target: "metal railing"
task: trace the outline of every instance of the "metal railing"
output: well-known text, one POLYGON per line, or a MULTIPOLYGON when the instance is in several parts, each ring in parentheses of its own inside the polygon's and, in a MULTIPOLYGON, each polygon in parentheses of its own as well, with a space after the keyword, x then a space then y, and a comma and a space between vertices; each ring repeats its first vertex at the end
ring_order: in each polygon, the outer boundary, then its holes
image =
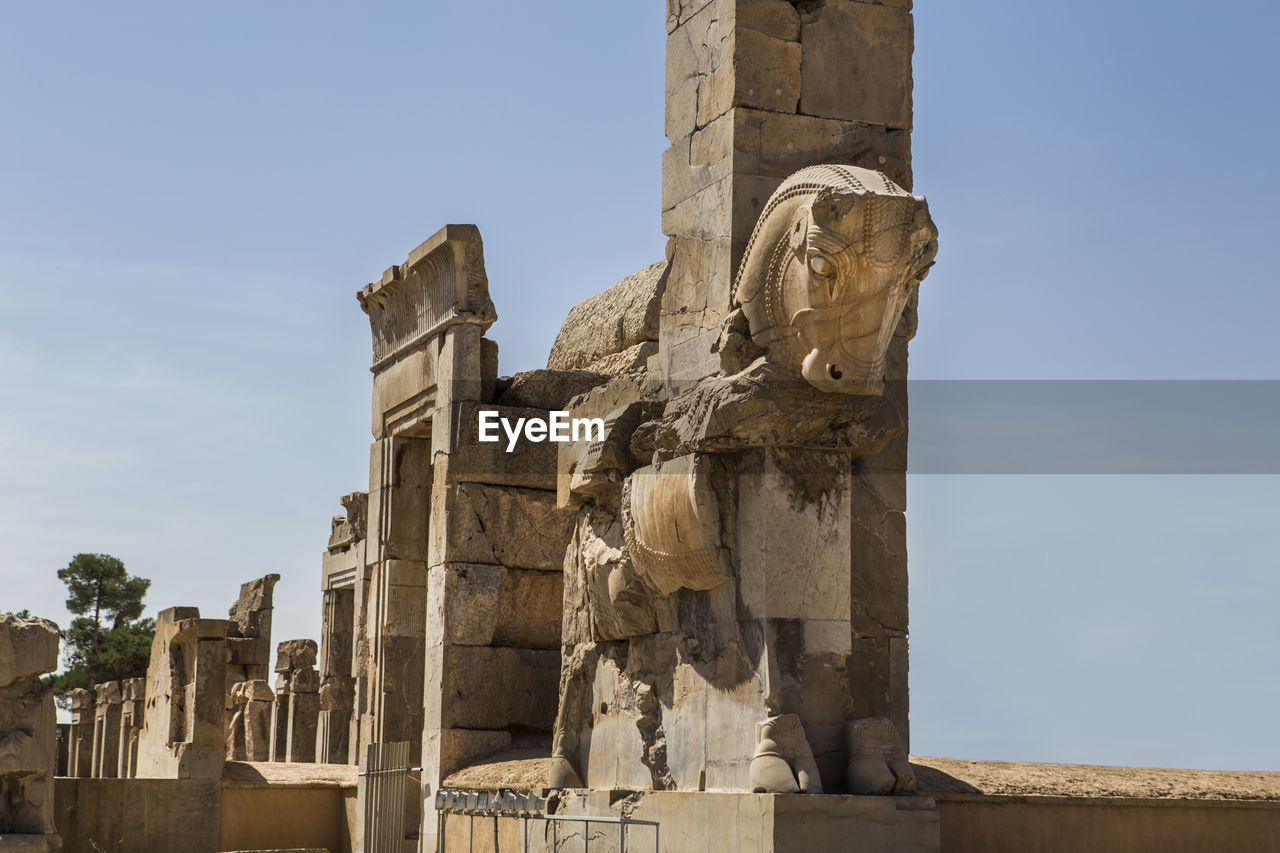
POLYGON ((618 853, 626 853, 630 828, 640 826, 653 827, 653 852, 658 853, 660 842, 658 822, 621 816, 579 816, 548 814, 544 812, 546 800, 535 795, 519 794, 509 789, 501 789, 495 794, 485 791, 441 789, 435 793, 435 806, 437 814, 437 853, 446 853, 446 818, 451 815, 468 817, 470 821, 468 832, 468 853, 474 849, 476 818, 493 820, 492 853, 499 853, 499 819, 521 820, 521 853, 529 853, 529 821, 542 821, 550 826, 550 850, 554 853, 561 853, 559 831, 560 823, 585 823, 582 851, 590 853, 592 839, 590 824, 617 825, 618 853))
POLYGON ((370 743, 367 748, 365 768, 359 775, 364 777, 365 793, 363 814, 364 838, 364 853, 401 853, 405 838, 405 818, 409 779, 412 772, 421 768, 410 767, 410 742, 370 743))

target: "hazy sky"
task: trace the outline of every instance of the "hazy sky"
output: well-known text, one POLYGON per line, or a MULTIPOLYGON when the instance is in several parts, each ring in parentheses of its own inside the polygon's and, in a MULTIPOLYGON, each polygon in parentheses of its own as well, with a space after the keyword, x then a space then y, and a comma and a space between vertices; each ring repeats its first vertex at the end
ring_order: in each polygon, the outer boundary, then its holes
MULTIPOLYGON (((244 579, 279 571, 274 639, 319 635, 319 559, 340 494, 367 487, 371 339, 353 294, 446 222, 475 222, 484 234, 503 374, 541 366, 565 312, 583 298, 662 256, 658 198, 663 130, 664 5, 648 3, 7 4, 0 27, 0 372, 0 605, 68 621, 56 572, 77 551, 112 552, 153 583, 148 612, 183 603, 221 617, 244 579)), ((1225 10, 1180 0, 1048 3, 919 0, 917 4, 915 176, 941 230, 940 261, 924 287, 911 373, 922 379, 1280 379, 1279 206, 1278 7, 1245 0, 1225 10)), ((969 758, 1278 770, 1280 481, 1274 476, 915 476, 911 478, 913 752, 969 758)))

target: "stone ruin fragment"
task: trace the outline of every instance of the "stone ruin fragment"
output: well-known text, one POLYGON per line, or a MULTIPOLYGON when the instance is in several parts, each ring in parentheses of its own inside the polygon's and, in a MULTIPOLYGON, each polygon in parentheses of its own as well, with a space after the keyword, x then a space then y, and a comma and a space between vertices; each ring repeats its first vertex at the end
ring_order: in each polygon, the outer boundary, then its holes
POLYGON ((270 760, 285 762, 314 762, 315 756, 317 727, 320 710, 320 678, 316 668, 317 645, 314 640, 301 639, 281 642, 277 648, 276 678, 270 725, 271 738, 269 751, 270 760))
POLYGON ((0 614, 0 846, 33 852, 61 850, 62 841, 54 825, 55 709, 52 691, 40 681, 40 675, 57 669, 60 634, 57 626, 47 620, 0 614))

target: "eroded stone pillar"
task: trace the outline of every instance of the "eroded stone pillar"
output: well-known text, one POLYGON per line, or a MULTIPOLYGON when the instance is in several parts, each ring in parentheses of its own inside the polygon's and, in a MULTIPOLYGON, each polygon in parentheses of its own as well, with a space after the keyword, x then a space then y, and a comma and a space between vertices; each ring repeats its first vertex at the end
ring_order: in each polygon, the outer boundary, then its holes
POLYGON ((271 716, 275 698, 267 681, 263 680, 252 680, 244 683, 241 689, 247 698, 243 711, 244 745, 246 760, 258 762, 270 761, 271 716))
POLYGON ((320 763, 355 763, 358 752, 358 735, 353 739, 357 727, 353 725, 358 677, 356 646, 362 612, 360 601, 367 594, 366 547, 368 492, 356 492, 340 498, 346 513, 332 518, 330 540, 322 561, 323 612, 319 667, 321 679, 321 707, 317 735, 316 758, 320 763))
POLYGON ((56 760, 55 707, 52 692, 38 677, 57 668, 60 635, 56 625, 48 620, 3 614, 0 618, 0 848, 12 847, 25 851, 57 851, 63 845, 54 825, 54 780, 56 760))
POLYGON ((228 620, 200 618, 198 607, 172 607, 158 613, 147 678, 143 727, 138 739, 137 776, 148 778, 220 778, 226 752, 228 647, 227 642, 228 620))
POLYGON ((121 681, 121 706, 118 769, 117 774, 119 778, 136 778, 139 739, 144 720, 146 677, 138 677, 121 681))
POLYGON ((92 777, 97 778, 117 778, 119 761, 120 726, 122 699, 119 681, 111 681, 94 685, 95 699, 95 732, 92 777))
POLYGON ((278 647, 276 668, 277 680, 271 723, 271 756, 274 761, 309 763, 315 761, 316 729, 319 712, 319 675, 315 668, 317 645, 313 640, 300 639, 281 642, 278 647))
POLYGON ((68 758, 68 776, 75 778, 90 778, 92 773, 93 739, 95 714, 94 709, 94 693, 81 687, 69 691, 71 722, 70 738, 68 758))

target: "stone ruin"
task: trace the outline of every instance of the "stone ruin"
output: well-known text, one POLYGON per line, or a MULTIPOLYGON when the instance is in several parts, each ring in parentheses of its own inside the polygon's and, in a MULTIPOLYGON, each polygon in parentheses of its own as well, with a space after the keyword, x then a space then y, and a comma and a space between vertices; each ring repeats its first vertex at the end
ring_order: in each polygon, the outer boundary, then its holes
POLYGON ((55 737, 55 709, 52 691, 40 681, 40 676, 57 669, 60 634, 57 627, 47 620, 0 614, 0 848, 35 853, 61 850, 62 843, 53 821, 56 752, 55 737))
POLYGON ((276 681, 271 717, 269 760, 285 762, 313 762, 315 757, 317 730, 320 707, 320 678, 316 668, 317 644, 312 639, 282 641, 277 648, 276 681))
POLYGON ((174 607, 160 613, 147 676, 71 690, 67 698, 71 719, 67 734, 67 776, 82 778, 220 778, 224 761, 315 762, 321 701, 319 676, 315 668, 317 644, 312 640, 292 640, 278 644, 275 691, 270 684, 273 590, 280 576, 273 573, 244 583, 226 619, 202 619, 195 607, 174 607))
MULTIPOLYGON (((668 256, 572 309, 552 347, 547 369, 500 379, 496 345, 483 335, 496 319, 477 228, 448 225, 357 295, 373 333, 373 422, 369 491, 344 497, 324 556, 321 679, 326 694, 320 748, 325 759, 360 762, 368 745, 410 740, 431 788, 478 758, 514 750, 550 756, 547 785, 575 789, 907 794, 916 784, 905 758, 908 738, 905 510, 907 343, 915 333, 918 287, 933 262, 938 237, 923 199, 910 193, 912 16, 906 3, 671 0, 667 23, 667 150, 663 163, 663 226, 668 256), (604 423, 604 436, 565 444, 480 442, 480 415, 546 420, 554 410, 604 423)), ((407 809, 428 842, 437 830, 429 802, 423 814, 407 809)))
MULTIPOLYGON (((393 751, 421 774, 423 796, 373 801, 367 773, 361 775, 354 847, 444 844, 432 794, 475 765, 534 767, 562 817, 652 813, 679 819, 677 849, 830 849, 855 836, 865 849, 938 850, 938 812, 907 758, 909 734, 906 512, 907 367, 920 287, 935 258, 938 236, 923 198, 912 193, 911 147, 911 0, 668 0, 662 217, 667 256, 571 309, 543 369, 500 377, 497 344, 484 336, 496 320, 478 228, 448 224, 356 294, 373 338, 369 488, 342 496, 322 559, 322 639, 279 643, 273 690, 269 678, 273 574, 244 584, 227 620, 203 619, 195 607, 161 612, 147 678, 72 693, 68 767, 72 776, 220 779, 225 760, 360 764, 393 751), (554 412, 599 425, 597 433, 567 442, 482 440, 482 417, 549 422, 554 412)), ((51 747, 18 755, 10 730, 35 733, 0 715, 1 834, 10 825, 57 840, 47 816, 51 747)), ((0 692, 6 682, 5 635, 0 635, 0 692)))

